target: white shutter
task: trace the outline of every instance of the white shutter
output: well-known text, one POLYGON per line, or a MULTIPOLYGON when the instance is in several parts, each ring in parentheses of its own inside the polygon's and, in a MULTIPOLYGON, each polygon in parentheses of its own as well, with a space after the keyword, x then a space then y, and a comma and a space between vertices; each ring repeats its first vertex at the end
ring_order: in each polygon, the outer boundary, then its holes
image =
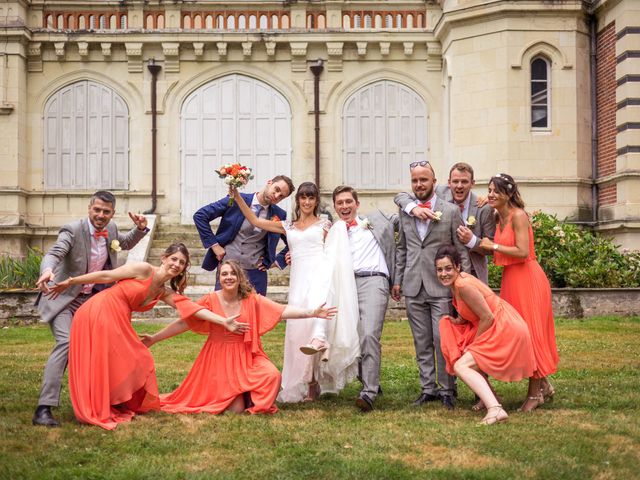
POLYGON ((427 146, 426 123, 426 107, 417 93, 400 83, 389 81, 381 81, 366 86, 354 93, 345 103, 343 111, 343 155, 345 182, 358 188, 396 190, 406 185, 406 174, 408 163, 426 159, 427 146))
MULTIPOLYGON (((257 191, 272 177, 279 174, 291 175, 291 111, 288 102, 275 89, 261 81, 241 75, 229 75, 213 81, 201 87, 190 95, 183 105, 181 114, 182 162, 182 223, 192 223, 192 214, 201 207, 227 195, 227 189, 223 181, 219 179, 214 170, 226 163, 239 162, 253 169, 255 179, 246 187, 246 191, 257 191)), ((287 210, 289 201, 284 201, 280 205, 287 210)))
POLYGON ((46 189, 128 189, 128 150, 129 146, 128 129, 128 109, 123 99, 108 87, 89 81, 82 81, 62 88, 51 97, 45 106, 44 119, 45 183, 46 189))

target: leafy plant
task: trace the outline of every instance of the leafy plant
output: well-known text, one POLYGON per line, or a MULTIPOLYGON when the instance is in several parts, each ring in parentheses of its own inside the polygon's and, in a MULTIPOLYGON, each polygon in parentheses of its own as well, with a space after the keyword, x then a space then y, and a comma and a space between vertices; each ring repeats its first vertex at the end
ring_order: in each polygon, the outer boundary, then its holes
MULTIPOLYGON (((552 287, 591 288, 631 288, 640 286, 640 252, 636 251, 619 250, 619 246, 607 237, 593 233, 575 224, 559 221, 556 216, 534 211, 531 220, 534 233, 535 248, 537 259, 550 281, 552 287)), ((492 287, 499 288, 502 269, 490 263, 489 268, 489 282, 492 287)))
POLYGON ((29 248, 27 255, 24 259, 14 258, 10 256, 6 255, 0 257, 0 289, 17 288, 34 288, 39 275, 40 264, 42 259, 42 252, 36 248, 29 248))

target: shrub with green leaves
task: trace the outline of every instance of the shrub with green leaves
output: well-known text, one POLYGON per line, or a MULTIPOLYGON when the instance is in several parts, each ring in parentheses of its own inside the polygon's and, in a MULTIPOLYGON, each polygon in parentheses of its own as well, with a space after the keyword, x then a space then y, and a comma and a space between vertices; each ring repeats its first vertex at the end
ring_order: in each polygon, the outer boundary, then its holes
MULTIPOLYGON (((636 251, 619 250, 619 246, 606 237, 589 231, 575 224, 559 221, 556 216, 534 211, 531 220, 534 233, 536 256, 551 283, 552 287, 593 288, 623 288, 640 287, 640 252, 636 251)), ((489 282, 492 287, 499 288, 502 268, 489 263, 489 282)))
POLYGON ((0 289, 19 288, 34 288, 39 275, 40 264, 42 259, 42 252, 38 249, 29 249, 25 259, 17 259, 7 255, 0 256, 0 289))

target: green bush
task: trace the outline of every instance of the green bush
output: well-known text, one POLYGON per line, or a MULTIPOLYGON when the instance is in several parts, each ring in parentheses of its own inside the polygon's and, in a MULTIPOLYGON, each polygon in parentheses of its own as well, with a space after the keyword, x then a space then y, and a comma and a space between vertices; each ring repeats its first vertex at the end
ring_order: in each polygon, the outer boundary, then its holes
MULTIPOLYGON (((531 218, 534 234, 536 255, 539 262, 550 281, 552 287, 593 288, 601 288, 640 287, 640 252, 619 251, 618 246, 606 237, 591 232, 576 225, 559 221, 556 216, 534 211, 531 218)), ((489 280, 492 287, 499 288, 502 268, 489 263, 489 280)))
POLYGON ((0 256, 0 289, 17 288, 34 288, 39 275, 40 264, 42 259, 42 252, 38 249, 33 249, 29 248, 27 256, 23 259, 18 259, 8 256, 0 256))

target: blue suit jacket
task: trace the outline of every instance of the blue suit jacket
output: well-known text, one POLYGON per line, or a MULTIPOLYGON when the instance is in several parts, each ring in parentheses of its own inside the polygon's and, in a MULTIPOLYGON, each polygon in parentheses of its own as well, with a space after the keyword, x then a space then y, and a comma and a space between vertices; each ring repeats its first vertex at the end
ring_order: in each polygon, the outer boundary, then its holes
MULTIPOLYGON (((194 214, 193 218, 204 248, 207 249, 202 266, 205 270, 212 271, 216 268, 219 262, 210 247, 217 243, 223 247, 232 242, 240 230, 245 218, 236 203, 229 207, 229 195, 217 201, 203 207, 194 214), (218 229, 214 235, 209 223, 218 217, 222 217, 218 229)), ((262 264, 268 269, 276 261, 281 268, 286 268, 284 257, 289 248, 285 247, 276 257, 276 248, 280 238, 286 243, 286 236, 275 233, 267 233, 267 250, 262 264)), ((275 214, 281 220, 286 220, 286 212, 278 206, 272 205, 267 208, 267 219, 272 219, 275 214)), ((251 205, 254 194, 241 194, 246 203, 251 205)))

